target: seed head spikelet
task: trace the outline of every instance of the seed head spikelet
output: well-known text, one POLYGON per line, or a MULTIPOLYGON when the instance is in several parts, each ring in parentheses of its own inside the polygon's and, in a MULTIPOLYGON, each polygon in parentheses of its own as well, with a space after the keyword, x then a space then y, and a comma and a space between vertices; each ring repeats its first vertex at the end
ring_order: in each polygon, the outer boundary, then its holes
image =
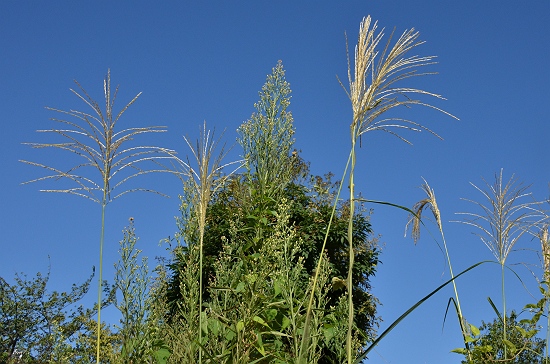
POLYGON ((67 111, 48 107, 48 109, 70 117, 76 120, 54 118, 50 119, 67 127, 37 130, 41 133, 56 133, 67 141, 58 143, 23 143, 35 148, 54 148, 71 152, 84 160, 75 166, 66 170, 40 163, 23 160, 21 162, 48 170, 51 174, 28 181, 23 184, 40 181, 66 179, 73 182, 76 186, 69 188, 41 189, 42 192, 60 192, 78 195, 99 203, 108 203, 127 193, 136 191, 159 192, 144 188, 133 188, 122 191, 111 198, 111 192, 119 189, 125 182, 140 175, 155 172, 165 172, 164 169, 149 169, 140 167, 145 162, 152 162, 158 164, 160 160, 169 158, 174 152, 168 149, 154 146, 134 146, 124 147, 137 136, 143 134, 165 132, 167 128, 162 126, 134 127, 116 131, 115 128, 121 116, 137 99, 142 93, 137 94, 113 119, 113 109, 118 90, 118 86, 111 97, 110 71, 104 81, 105 113, 97 102, 93 100, 83 87, 75 81, 81 92, 70 89, 74 94, 94 110, 95 114, 73 110, 67 111), (101 179, 101 183, 89 172, 89 167, 99 172, 101 179), (105 201, 102 200, 105 192, 105 201))
POLYGON ((488 189, 484 190, 474 184, 469 183, 484 196, 485 203, 469 199, 463 199, 478 207, 479 212, 460 212, 465 218, 462 223, 473 226, 477 229, 475 233, 491 252, 500 264, 504 264, 510 252, 521 237, 540 221, 540 213, 532 207, 538 204, 530 199, 531 193, 526 191, 530 188, 518 182, 513 174, 505 184, 503 180, 503 169, 495 177, 495 183, 491 185, 484 180, 488 189))
POLYGON ((429 208, 432 213, 434 217, 439 230, 442 231, 442 225, 440 213, 437 203, 434 190, 428 185, 425 179, 423 179, 424 183, 420 187, 425 193, 427 197, 415 203, 412 209, 414 215, 411 214, 408 221, 406 225, 406 231, 412 223, 411 235, 415 245, 420 237, 420 229, 422 213, 424 209, 429 208))
MULTIPOLYGON (((505 263, 510 253, 522 236, 540 223, 540 212, 532 206, 539 204, 531 199, 531 193, 527 192, 529 186, 524 186, 516 181, 513 174, 505 184, 503 180, 503 170, 501 169, 499 174, 495 174, 495 182, 491 185, 484 181, 488 189, 484 190, 472 183, 470 184, 481 193, 485 199, 484 203, 468 199, 463 199, 476 205, 479 212, 463 212, 458 214, 466 216, 462 223, 475 227, 477 231, 475 233, 491 252, 501 266, 501 280, 503 323, 503 339, 507 338, 505 283, 505 263)), ((507 350, 505 345, 504 358, 507 359, 507 350)))
POLYGON ((368 131, 380 130, 387 132, 410 144, 408 140, 399 134, 399 130, 421 131, 425 130, 440 138, 441 137, 428 128, 414 121, 398 117, 380 118, 384 113, 399 106, 408 107, 414 105, 425 106, 441 112, 456 119, 453 115, 439 108, 415 98, 414 95, 423 95, 443 99, 441 95, 415 88, 396 86, 396 83, 409 78, 434 74, 433 72, 418 72, 418 68, 435 64, 435 56, 405 56, 408 52, 425 42, 418 41, 419 33, 413 29, 404 31, 394 45, 390 47, 393 36, 393 31, 384 48, 381 52, 376 49, 384 35, 383 30, 377 33, 377 22, 371 26, 371 17, 365 17, 361 23, 358 43, 355 49, 355 65, 353 75, 350 67, 349 52, 348 56, 348 74, 349 88, 346 92, 352 104, 353 116, 351 127, 356 139, 368 131))

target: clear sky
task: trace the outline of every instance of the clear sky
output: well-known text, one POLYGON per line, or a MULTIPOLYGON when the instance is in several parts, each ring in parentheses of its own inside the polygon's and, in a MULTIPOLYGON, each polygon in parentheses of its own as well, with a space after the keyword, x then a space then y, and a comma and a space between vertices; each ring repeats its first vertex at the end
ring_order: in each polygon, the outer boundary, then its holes
MULTIPOLYGON (((182 135, 195 139, 204 120, 219 132, 226 128, 224 140, 233 145, 237 127, 251 115, 261 87, 278 60, 282 60, 293 92, 291 108, 296 126, 296 145, 317 175, 330 171, 341 176, 349 150, 350 103, 335 76, 347 80, 345 32, 353 46, 362 17, 370 14, 388 34, 395 26, 397 34, 414 26, 426 43, 414 51, 420 55, 438 55, 438 64, 430 68, 439 74, 414 81, 413 85, 444 95, 449 100, 432 102, 459 117, 460 122, 425 108, 401 109, 402 116, 421 122, 443 136, 443 142, 426 133, 408 134, 412 147, 383 132, 364 135, 358 155, 356 188, 366 197, 411 206, 424 196, 418 187, 424 177, 435 190, 455 271, 493 257, 467 225, 448 222, 460 218, 454 213, 473 209, 460 198, 480 199, 481 195, 469 183, 483 185, 483 177, 490 182, 502 167, 506 180, 513 174, 527 185, 538 200, 548 197, 550 176, 548 164, 550 57, 550 2, 546 1, 284 1, 212 1, 208 2, 0 1, 0 169, 2 173, 0 193, 0 275, 9 281, 17 271, 32 275, 51 266, 51 289, 69 290, 71 284, 84 281, 98 263, 100 206, 76 196, 41 193, 38 189, 56 187, 51 183, 20 185, 24 181, 44 175, 42 170, 17 162, 24 159, 51 164, 76 161, 73 155, 33 150, 21 142, 49 141, 34 130, 55 127, 49 118, 57 115, 44 107, 83 110, 86 106, 69 92, 75 78, 97 101, 102 99, 102 80, 110 67, 113 86, 120 83, 119 107, 143 90, 143 94, 121 119, 124 126, 166 125, 169 133, 155 136, 145 142, 176 149, 182 156, 188 153, 182 135)), ((374 206, 372 224, 383 246, 382 263, 373 281, 374 293, 384 304, 379 309, 382 329, 423 296, 449 278, 443 254, 426 233, 417 245, 403 235, 407 214, 389 207, 374 206)), ((461 357, 449 351, 462 345, 456 318, 451 314, 442 330, 445 308, 452 291, 449 286, 416 311, 381 342, 369 363, 459 363, 461 357)), ((176 231, 174 216, 178 215, 179 181, 165 174, 142 182, 172 196, 169 200, 152 194, 135 193, 108 205, 105 277, 111 280, 121 232, 130 217, 134 217, 140 246, 150 258, 167 255, 158 242, 176 231)), ((495 318, 486 296, 500 303, 499 267, 485 264, 457 282, 465 316, 474 325, 495 318)), ((534 300, 511 273, 507 276, 508 307, 519 309, 534 300)), ((509 263, 537 263, 538 241, 523 239, 509 258, 509 263)), ((531 272, 519 264, 514 268, 533 292, 537 292, 531 272)), ((237 159, 240 151, 236 147, 229 158, 237 159)), ((91 291, 88 302, 92 304, 96 295, 91 291)))

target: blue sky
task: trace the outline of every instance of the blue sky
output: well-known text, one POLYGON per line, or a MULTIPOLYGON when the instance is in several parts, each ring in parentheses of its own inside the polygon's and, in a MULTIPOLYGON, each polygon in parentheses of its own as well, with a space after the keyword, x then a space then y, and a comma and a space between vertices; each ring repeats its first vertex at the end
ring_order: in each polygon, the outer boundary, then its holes
MULTIPOLYGON (((411 206, 424 196, 418 187, 424 176, 436 192, 455 271, 493 257, 468 226, 448 222, 459 218, 455 213, 473 208, 459 198, 477 199, 481 196, 468 182, 481 185, 503 167, 505 179, 515 174, 540 201, 548 196, 548 123, 550 3, 546 1, 422 1, 353 1, 129 2, 56 2, 0 1, 0 115, 3 129, 0 135, 1 209, 2 252, 0 256, 0 275, 10 281, 16 271, 32 275, 51 266, 51 289, 69 290, 72 283, 84 281, 98 262, 100 206, 71 195, 39 193, 40 188, 56 187, 48 183, 25 185, 19 183, 44 175, 42 170, 19 163, 19 159, 57 164, 74 156, 33 150, 21 142, 48 141, 34 130, 54 127, 50 117, 57 116, 44 108, 82 109, 86 106, 69 92, 75 78, 97 101, 102 99, 102 80, 110 67, 113 86, 120 84, 119 107, 143 90, 143 94, 120 121, 129 126, 166 125, 169 131, 146 141, 177 150, 182 155, 187 154, 182 135, 195 139, 204 120, 219 133, 225 128, 224 140, 233 145, 237 127, 251 115, 258 93, 272 67, 282 59, 293 93, 291 108, 296 125, 296 145, 311 164, 313 174, 342 173, 349 149, 350 103, 335 77, 347 78, 344 31, 353 46, 362 17, 370 14, 389 35, 394 26, 398 34, 414 26, 426 43, 414 51, 421 55, 438 55, 438 64, 430 68, 439 75, 413 80, 413 85, 444 95, 448 101, 432 101, 459 118, 460 122, 425 108, 402 110, 403 116, 421 122, 443 136, 443 142, 426 133, 408 134, 414 146, 406 145, 390 135, 378 132, 364 135, 357 163, 357 187, 365 197, 411 206)), ((374 293, 381 301, 382 330, 410 306, 449 277, 442 252, 426 233, 417 245, 403 235, 407 215, 390 207, 373 206, 373 227, 383 247, 382 263, 373 282, 374 293)), ((449 287, 416 311, 381 342, 369 363, 459 363, 460 356, 448 352, 462 344, 457 322, 451 315, 442 331, 445 308, 452 291, 449 287)), ((142 182, 173 196, 168 200, 152 194, 135 193, 109 204, 105 256, 106 278, 111 279, 122 229, 133 216, 141 247, 150 258, 167 255, 157 242, 175 232, 180 181, 165 174, 142 182)), ((495 317, 485 298, 500 301, 498 266, 486 264, 458 281, 465 317, 474 324, 495 317)), ((507 279, 508 305, 517 309, 534 300, 511 273, 507 279)), ((508 262, 537 262, 538 241, 523 239, 508 262)), ((532 273, 519 264, 514 267, 534 293, 532 273)), ((235 148, 229 158, 238 159, 239 151, 235 148)))

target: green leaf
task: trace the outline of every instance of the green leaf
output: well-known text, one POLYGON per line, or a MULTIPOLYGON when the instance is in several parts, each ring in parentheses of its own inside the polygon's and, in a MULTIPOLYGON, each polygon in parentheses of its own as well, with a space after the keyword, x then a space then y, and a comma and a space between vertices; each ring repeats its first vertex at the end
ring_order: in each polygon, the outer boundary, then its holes
POLYGON ((219 332, 221 328, 221 324, 217 319, 211 318, 208 321, 208 327, 210 331, 211 331, 213 335, 218 335, 219 332))
POLYGON ((281 328, 281 330, 283 330, 290 326, 291 321, 290 320, 287 316, 283 316, 281 328))
POLYGON ((237 324, 236 327, 237 332, 238 332, 244 329, 244 323, 241 319, 237 324))
MULTIPOLYGON (((233 330, 227 330, 225 334, 225 338, 227 342, 230 342, 235 338, 236 334, 233 330)), ((241 329, 244 328, 244 322, 242 326, 241 329)), ((237 324, 237 329, 239 326, 239 324, 237 324)))
POLYGON ((257 336, 257 340, 258 346, 256 348, 264 357, 266 354, 266 352, 264 348, 262 338, 261 333, 258 333, 257 336))
POLYGON ((244 291, 245 287, 245 283, 243 282, 239 282, 236 288, 235 287, 235 292, 238 293, 240 293, 244 291))
POLYGON ((468 351, 464 348, 459 348, 451 350, 451 352, 457 353, 459 354, 466 355, 468 351))
POLYGON ((282 290, 279 281, 275 280, 274 283, 273 287, 274 289, 274 294, 276 298, 281 292, 282 290))
POLYGON ((276 318, 278 314, 278 310, 276 309, 270 309, 266 311, 266 319, 271 322, 272 321, 276 318))
POLYGON ((506 339, 503 339, 503 342, 510 351, 513 356, 517 350, 516 346, 510 341, 506 339))
POLYGON ((254 316, 253 318, 253 322, 254 321, 260 324, 269 328, 269 326, 262 318, 258 316, 254 316))
POLYGON ((329 325, 325 325, 323 328, 323 334, 325 338, 325 341, 328 342, 333 338, 336 332, 336 329, 334 325, 330 324, 329 325))
POLYGON ((478 336, 480 335, 480 331, 477 327, 472 324, 470 324, 470 329, 472 333, 474 336, 478 336))
POLYGON ((169 349, 165 348, 160 348, 153 353, 153 355, 157 363, 158 364, 166 364, 169 356, 171 354, 169 349))
POLYGON ((521 333, 522 337, 526 338, 527 336, 527 331, 520 326, 515 326, 516 329, 521 333))

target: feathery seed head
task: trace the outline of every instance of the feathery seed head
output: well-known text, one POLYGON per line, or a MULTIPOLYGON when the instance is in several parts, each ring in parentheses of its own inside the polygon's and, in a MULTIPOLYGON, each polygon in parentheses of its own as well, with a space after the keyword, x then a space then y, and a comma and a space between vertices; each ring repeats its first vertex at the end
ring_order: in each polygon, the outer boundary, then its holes
POLYGON ((71 90, 75 95, 92 109, 92 113, 72 110, 66 111, 48 107, 47 109, 71 117, 67 119, 50 119, 61 124, 64 128, 55 128, 37 131, 47 133, 53 133, 62 137, 66 141, 59 143, 23 143, 35 148, 54 148, 71 152, 81 158, 81 163, 67 170, 39 163, 22 160, 21 162, 48 170, 52 174, 23 183, 28 183, 52 179, 57 180, 63 178, 72 182, 76 186, 69 188, 40 190, 44 192, 61 192, 81 196, 104 205, 126 193, 137 191, 157 192, 153 190, 138 188, 134 188, 123 191, 111 198, 111 193, 127 181, 141 175, 154 172, 165 172, 165 170, 142 168, 143 163, 150 162, 159 165, 160 160, 171 158, 172 151, 168 149, 154 146, 125 146, 138 135, 149 133, 166 132, 166 126, 134 127, 116 131, 115 127, 121 116, 137 99, 141 93, 137 94, 115 117, 112 112, 118 89, 111 96, 110 69, 104 81, 105 112, 99 105, 76 80, 75 82, 80 91, 71 90), (100 173, 101 180, 95 179, 89 172, 90 168, 100 173))
POLYGON ((407 56, 407 52, 424 43, 418 40, 419 33, 413 29, 405 31, 390 48, 393 32, 383 49, 379 51, 378 46, 384 35, 383 30, 377 33, 377 23, 371 24, 371 19, 369 15, 361 22, 358 41, 355 51, 354 69, 352 73, 348 50, 348 72, 349 90, 340 82, 347 94, 352 104, 353 120, 350 126, 353 140, 355 140, 368 131, 381 130, 391 134, 410 144, 408 140, 402 137, 396 130, 403 129, 414 131, 425 130, 441 138, 429 129, 413 121, 401 118, 380 118, 383 114, 398 106, 422 105, 437 110, 456 119, 454 116, 436 107, 414 98, 417 94, 443 99, 440 95, 419 89, 394 85, 398 82, 412 77, 428 75, 434 73, 419 73, 418 69, 435 63, 435 56, 407 56))
POLYGON ((540 213, 532 207, 539 202, 529 201, 524 200, 532 195, 528 190, 529 186, 524 186, 520 183, 518 184, 513 174, 505 184, 503 180, 503 170, 501 169, 500 174, 495 174, 495 183, 491 185, 484 181, 488 189, 484 190, 472 183, 470 184, 483 195, 486 201, 485 203, 467 199, 463 199, 477 206, 480 212, 463 212, 458 214, 465 215, 466 219, 460 222, 473 226, 478 230, 476 234, 488 248, 500 264, 504 264, 513 247, 525 233, 540 223, 540 213))
POLYGON ((548 225, 545 225, 541 230, 539 236, 541 243, 542 252, 543 258, 543 269, 544 281, 550 281, 550 243, 548 231, 548 225))
POLYGON ((427 198, 421 200, 416 203, 415 204, 412 209, 415 215, 410 214, 406 227, 406 230, 411 223, 412 225, 411 235, 415 245, 420 237, 420 228, 422 212, 426 208, 430 209, 436 221, 439 230, 442 231, 442 226, 439 208, 438 208, 434 192, 428 184, 424 178, 424 184, 421 185, 421 189, 427 194, 427 198))

